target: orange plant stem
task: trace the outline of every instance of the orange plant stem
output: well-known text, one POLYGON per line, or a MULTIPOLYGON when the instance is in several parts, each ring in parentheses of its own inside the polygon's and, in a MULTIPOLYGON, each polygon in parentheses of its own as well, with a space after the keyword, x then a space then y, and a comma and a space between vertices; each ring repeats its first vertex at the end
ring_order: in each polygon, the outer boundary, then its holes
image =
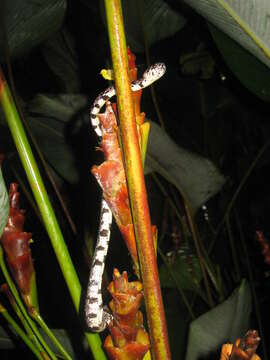
POLYGON ((163 304, 153 243, 150 217, 146 192, 136 125, 134 107, 129 76, 128 62, 122 14, 121 4, 120 0, 105 0, 105 4, 109 37, 115 81, 119 117, 125 167, 132 213, 143 284, 146 307, 151 343, 151 349, 154 360, 164 360, 171 359, 163 304))

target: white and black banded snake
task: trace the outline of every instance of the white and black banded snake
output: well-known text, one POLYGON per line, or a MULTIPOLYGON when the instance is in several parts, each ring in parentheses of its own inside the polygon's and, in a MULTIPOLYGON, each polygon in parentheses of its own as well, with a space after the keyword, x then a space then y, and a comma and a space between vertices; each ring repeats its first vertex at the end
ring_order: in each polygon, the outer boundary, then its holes
MULTIPOLYGON (((94 332, 101 332, 112 322, 113 316, 105 309, 103 307, 102 295, 101 290, 105 259, 107 253, 110 236, 110 229, 112 221, 112 213, 104 197, 102 197, 101 207, 100 222, 98 233, 96 246, 93 257, 87 290, 85 305, 85 314, 87 326, 94 332)), ((90 117, 92 126, 98 137, 99 141, 102 141, 102 127, 98 117, 101 109, 109 99, 113 97, 116 93, 115 88, 111 86, 101 93, 95 100, 90 111, 90 117)), ((155 63, 148 68, 143 74, 141 79, 131 83, 131 87, 132 91, 137 91, 147 87, 164 75, 166 68, 165 63, 155 63)))

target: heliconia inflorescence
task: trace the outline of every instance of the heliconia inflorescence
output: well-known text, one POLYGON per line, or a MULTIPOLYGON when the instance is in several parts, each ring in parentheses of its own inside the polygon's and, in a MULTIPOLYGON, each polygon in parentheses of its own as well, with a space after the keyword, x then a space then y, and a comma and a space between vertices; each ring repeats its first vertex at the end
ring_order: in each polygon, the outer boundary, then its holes
POLYGON ((246 334, 242 338, 238 338, 235 342, 235 344, 223 344, 222 348, 220 360, 260 360, 260 357, 256 354, 256 350, 258 346, 260 341, 260 337, 258 336, 258 332, 255 330, 248 330, 246 334))
POLYGON ((19 289, 25 302, 26 306, 30 309, 33 307, 38 308, 36 290, 35 272, 31 253, 30 244, 32 238, 32 234, 24 231, 25 211, 19 208, 19 199, 20 195, 18 191, 18 184, 13 183, 10 185, 9 194, 10 208, 8 220, 0 240, 6 256, 8 266, 19 289))
MULTIPOLYGON (((92 167, 91 171, 96 178, 103 191, 103 195, 109 206, 114 216, 115 220, 126 243, 133 260, 135 274, 139 277, 139 269, 134 229, 129 201, 128 192, 121 150, 119 142, 118 129, 116 117, 116 104, 112 104, 107 101, 105 112, 98 115, 102 128, 102 141, 100 144, 100 148, 104 153, 105 160, 101 165, 92 167)), ((142 90, 131 93, 133 94, 136 119, 142 155, 146 153, 147 140, 149 129, 149 124, 144 122, 145 114, 140 112, 140 102, 142 90)), ((130 69, 130 76, 132 81, 137 79, 137 70, 135 66, 135 56, 128 50, 130 69)), ((154 225, 152 229, 154 241, 156 238, 156 227, 154 225)))
POLYGON ((138 281, 128 282, 128 277, 126 271, 121 275, 117 269, 114 269, 113 277, 113 281, 109 284, 108 289, 113 299, 109 305, 114 317, 113 325, 109 327, 110 335, 105 339, 104 348, 112 360, 138 360, 143 359, 150 346, 149 336, 143 327, 143 318, 142 314, 139 310, 143 296, 142 291, 142 284, 138 281))
MULTIPOLYGON (((115 220, 126 243, 132 258, 134 270, 138 278, 140 278, 138 257, 127 186, 121 150, 121 146, 119 142, 119 131, 116 118, 117 111, 116 104, 112 104, 107 100, 105 112, 98 115, 102 128, 102 140, 98 147, 104 152, 105 161, 101 165, 92 167, 91 172, 96 178, 103 191, 103 196, 110 208, 114 216, 115 220)), ((112 325, 109 326, 110 334, 106 339, 104 346, 110 358, 114 360, 143 359, 150 347, 150 343, 148 335, 143 326, 143 317, 139 309, 143 295, 141 282, 137 281, 132 282, 128 282, 128 277, 126 271, 121 275, 116 268, 113 274, 113 279, 108 288, 113 298, 109 306, 112 312, 114 320, 112 325)), ((142 161, 144 161, 149 130, 149 124, 144 122, 145 114, 140 112, 140 102, 142 90, 132 92, 134 103, 139 140, 142 156, 142 161)), ((135 56, 128 50, 130 73, 131 82, 137 79, 137 70, 135 66, 135 56)), ((152 226, 153 237, 153 241, 156 241, 156 227, 152 226)))

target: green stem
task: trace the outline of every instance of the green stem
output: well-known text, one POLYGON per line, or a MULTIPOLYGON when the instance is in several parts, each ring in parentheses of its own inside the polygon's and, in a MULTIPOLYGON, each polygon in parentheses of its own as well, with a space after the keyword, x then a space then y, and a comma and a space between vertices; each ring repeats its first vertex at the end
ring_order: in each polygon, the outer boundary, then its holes
POLYGON ((19 309, 31 328, 35 337, 37 338, 39 342, 53 360, 57 360, 56 356, 53 353, 42 337, 38 329, 35 324, 31 319, 27 312, 15 286, 10 276, 6 267, 4 259, 2 246, 0 246, 0 267, 7 283, 10 290, 17 304, 19 309))
MULTIPOLYGON (((67 285, 74 305, 77 312, 79 312, 81 297, 81 286, 61 231, 44 185, 30 146, 10 92, 8 86, 5 81, 0 67, 0 102, 19 155, 37 204, 39 208, 46 229, 67 285)), ((101 340, 98 334, 87 333, 86 336, 94 358, 98 360, 105 360, 106 358, 101 346, 102 346, 101 340)))
POLYGON ((11 305, 13 309, 23 325, 26 332, 29 338, 35 345, 39 351, 40 353, 44 353, 44 350, 41 345, 34 333, 31 327, 27 321, 27 320, 23 315, 23 314, 20 309, 7 284, 6 283, 7 289, 3 288, 2 289, 8 298, 11 305))
POLYGON ((72 360, 71 356, 66 351, 58 340, 55 335, 47 325, 39 313, 35 308, 31 313, 31 315, 33 318, 39 325, 47 335, 59 351, 62 355, 64 359, 71 360, 72 360))
POLYGON ((5 308, 0 304, 0 312, 2 315, 7 321, 10 326, 29 348, 35 355, 39 360, 44 360, 44 358, 40 353, 39 351, 30 340, 26 334, 23 330, 11 316, 5 308))

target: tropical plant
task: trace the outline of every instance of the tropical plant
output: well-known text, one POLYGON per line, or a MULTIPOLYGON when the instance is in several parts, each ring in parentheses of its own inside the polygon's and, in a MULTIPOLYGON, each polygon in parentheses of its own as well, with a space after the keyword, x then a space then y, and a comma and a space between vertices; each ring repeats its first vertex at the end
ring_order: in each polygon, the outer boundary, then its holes
MULTIPOLYGON (((117 359, 180 359, 193 360, 203 358, 259 358, 255 353, 261 337, 260 355, 267 360, 268 324, 260 314, 267 314, 269 264, 267 167, 270 128, 267 120, 269 93, 267 50, 261 58, 257 53, 249 54, 222 32, 206 22, 188 7, 175 1, 153 1, 123 2, 123 10, 119 0, 106 0, 98 5, 85 1, 46 1, 37 6, 31 2, 13 0, 2 4, 0 98, 2 107, 0 140, 1 146, 0 201, 0 262, 2 277, 0 308, 3 320, 0 324, 0 346, 3 356, 34 356, 40 359, 72 358, 117 359), (89 167, 103 190, 103 196, 111 207, 118 229, 112 227, 112 238, 103 281, 104 297, 114 317, 108 333, 96 334, 86 328, 83 310, 89 269, 94 252, 100 198, 99 189, 89 171, 89 167), (108 85, 108 79, 115 82, 117 103, 107 103, 105 112, 98 116, 105 130, 99 145, 90 124, 89 111, 92 102, 108 85), (165 62, 167 69, 166 75, 148 90, 131 93, 130 82, 140 77, 145 68, 156 62, 165 62), (96 75, 103 67, 103 78, 96 75), (146 188, 142 171, 143 165, 146 176, 146 188), (122 237, 126 243, 130 256, 123 244, 122 237), (251 64, 247 69, 242 64, 251 64)), ((219 1, 216 8, 224 7, 236 22, 234 3, 227 8, 226 1, 219 1)), ((197 8, 201 14, 212 19, 202 5, 197 8)), ((195 9, 197 2, 186 0, 195 9)), ((257 38, 250 36, 257 45, 257 38)))

